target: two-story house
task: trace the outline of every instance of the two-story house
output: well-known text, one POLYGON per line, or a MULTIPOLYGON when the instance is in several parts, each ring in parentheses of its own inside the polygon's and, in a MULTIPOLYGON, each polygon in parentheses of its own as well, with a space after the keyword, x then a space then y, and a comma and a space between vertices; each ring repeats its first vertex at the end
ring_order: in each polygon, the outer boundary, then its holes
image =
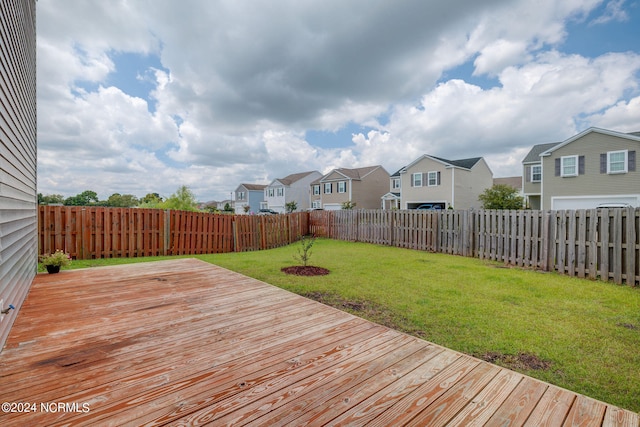
POLYGON ((262 202, 264 202, 264 190, 267 185, 255 184, 240 184, 235 191, 235 214, 255 213, 259 211, 262 202))
POLYGON ((624 133, 596 128, 590 128, 564 141, 541 150, 536 145, 523 161, 525 177, 529 166, 530 183, 525 183, 525 194, 529 193, 531 208, 559 210, 560 209, 583 209, 616 204, 640 207, 640 174, 636 166, 636 153, 640 148, 640 132, 624 133), (534 180, 539 189, 540 206, 534 206, 531 196, 534 180), (536 149, 538 151, 539 163, 533 163, 536 149))
POLYGON ((261 209, 270 209, 279 213, 286 213, 286 204, 292 202, 296 202, 298 211, 309 209, 311 205, 310 198, 310 186, 311 182, 320 178, 323 175, 317 171, 310 171, 306 172, 292 174, 285 177, 276 179, 264 188, 264 200, 261 204, 261 209))
POLYGON ((379 209, 381 205, 380 198, 388 190, 389 173, 380 165, 366 167, 356 168, 337 168, 311 183, 311 194, 312 208, 317 209, 334 210, 341 209, 343 203, 348 202, 354 203, 357 209, 379 209))
POLYGON ((429 155, 423 155, 400 170, 400 209, 414 209, 424 206, 429 206, 441 209, 453 208, 458 209, 480 208, 479 195, 493 186, 493 174, 486 162, 482 157, 455 160, 451 160, 429 155))

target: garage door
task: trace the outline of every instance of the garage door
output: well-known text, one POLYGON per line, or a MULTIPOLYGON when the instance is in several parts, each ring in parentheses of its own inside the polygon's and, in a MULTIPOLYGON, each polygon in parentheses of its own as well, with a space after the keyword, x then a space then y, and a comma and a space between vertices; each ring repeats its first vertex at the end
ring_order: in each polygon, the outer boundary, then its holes
POLYGON ((341 208, 341 204, 324 204, 323 208, 326 210, 340 210, 341 208))
POLYGON ((564 210, 587 209, 597 208, 599 205, 606 204, 619 203, 628 204, 634 207, 638 207, 639 196, 589 196, 585 197, 552 197, 551 204, 551 210, 564 210))

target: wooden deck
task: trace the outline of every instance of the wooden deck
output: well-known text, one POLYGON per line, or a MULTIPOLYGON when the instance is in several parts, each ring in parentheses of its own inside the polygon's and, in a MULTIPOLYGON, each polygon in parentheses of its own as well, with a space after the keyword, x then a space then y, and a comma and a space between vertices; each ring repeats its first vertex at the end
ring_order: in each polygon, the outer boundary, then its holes
POLYGON ((0 413, 2 426, 85 425, 333 425, 367 425, 386 426, 413 425, 522 425, 639 426, 639 415, 617 408, 372 323, 239 274, 197 260, 185 259, 63 272, 56 275, 38 275, 0 356, 0 402, 30 403, 12 407, 28 413, 0 413))

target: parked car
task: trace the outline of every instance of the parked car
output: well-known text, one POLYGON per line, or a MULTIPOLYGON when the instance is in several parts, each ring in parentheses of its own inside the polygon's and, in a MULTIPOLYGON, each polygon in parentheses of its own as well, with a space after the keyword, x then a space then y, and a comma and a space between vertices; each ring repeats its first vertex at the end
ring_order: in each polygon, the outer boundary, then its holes
POLYGON ((598 209, 605 208, 630 208, 633 206, 632 205, 625 203, 603 203, 597 206, 598 209))
POLYGON ((260 209, 258 213, 258 215, 265 215, 276 214, 279 213, 271 209, 260 209))
POLYGON ((421 210, 442 210, 442 208, 440 205, 428 204, 421 204, 423 205, 419 205, 416 209, 421 210))

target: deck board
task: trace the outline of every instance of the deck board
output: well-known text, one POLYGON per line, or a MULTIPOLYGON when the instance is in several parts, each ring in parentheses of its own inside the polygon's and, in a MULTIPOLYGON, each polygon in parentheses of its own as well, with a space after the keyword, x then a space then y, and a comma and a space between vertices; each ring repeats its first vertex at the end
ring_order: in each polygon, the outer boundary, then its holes
POLYGON ((61 272, 56 275, 38 275, 0 356, 0 402, 35 402, 35 411, 27 413, 0 413, 1 425, 202 425, 404 425, 533 425, 640 426, 637 414, 582 396, 387 328, 236 273, 193 259, 183 259, 61 272), (65 409, 47 413, 40 403, 68 403, 65 409))

